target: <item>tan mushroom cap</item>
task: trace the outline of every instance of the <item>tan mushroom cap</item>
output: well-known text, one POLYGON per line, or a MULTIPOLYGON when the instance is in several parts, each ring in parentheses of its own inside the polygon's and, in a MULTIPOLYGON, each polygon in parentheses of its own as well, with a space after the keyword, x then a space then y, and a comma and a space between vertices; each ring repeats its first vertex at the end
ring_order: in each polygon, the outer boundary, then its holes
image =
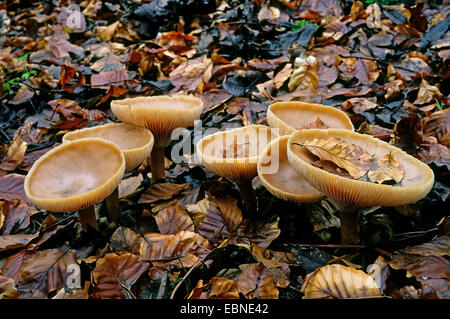
POLYGON ((229 179, 236 182, 248 181, 257 175, 257 167, 258 157, 261 152, 270 141, 278 137, 277 133, 269 127, 261 125, 251 125, 248 126, 220 132, 209 135, 200 140, 197 145, 197 155, 200 161, 211 171, 218 175, 229 179), (233 151, 233 148, 236 143, 243 146, 241 147, 246 150, 248 154, 239 154, 235 157, 224 157, 223 154, 229 150, 233 151))
POLYGON ((149 155, 153 147, 154 139, 150 130, 130 124, 122 123, 111 123, 103 125, 97 126, 78 130, 65 134, 63 138, 63 143, 83 138, 102 138, 116 144, 122 151, 124 155, 126 163, 126 167, 125 172, 129 172, 143 162, 149 155))
POLYGON ((33 204, 43 209, 53 212, 72 212, 92 206, 107 197, 116 189, 124 174, 125 166, 124 155, 118 146, 111 142, 98 138, 85 138, 64 143, 48 152, 35 162, 25 179, 24 187, 26 195, 33 204))
POLYGON ((259 156, 258 163, 258 174, 262 183, 272 194, 281 199, 298 203, 309 203, 318 202, 327 196, 316 189, 301 175, 296 172, 291 166, 287 157, 287 144, 290 136, 286 135, 273 140, 269 143, 259 156))
POLYGON ((433 188, 434 178, 433 172, 427 165, 398 148, 371 136, 357 133, 348 130, 338 129, 321 130, 317 129, 295 131, 289 138, 287 152, 289 161, 295 170, 301 174, 316 188, 338 202, 343 208, 379 206, 396 206, 403 205, 417 201, 424 197, 433 188), (403 166, 405 173, 400 186, 380 184, 357 180, 333 174, 312 165, 311 163, 315 160, 309 151, 305 148, 291 143, 301 143, 318 138, 333 138, 341 139, 359 146, 374 157, 374 161, 389 153, 403 166))
POLYGON ((140 97, 111 101, 111 110, 120 121, 132 124, 149 129, 153 134, 155 138, 155 147, 164 147, 168 145, 171 139, 171 134, 174 129, 179 128, 185 128, 193 124, 194 120, 199 118, 203 110, 203 102, 198 98, 192 96, 176 95, 171 97, 167 96, 140 97))
POLYGON ((354 130, 353 125, 346 113, 333 107, 317 104, 307 103, 294 101, 292 102, 278 102, 270 105, 267 114, 267 120, 270 127, 276 128, 280 128, 280 135, 289 135, 296 131, 298 127, 306 126, 318 118, 330 128, 336 128, 354 130))

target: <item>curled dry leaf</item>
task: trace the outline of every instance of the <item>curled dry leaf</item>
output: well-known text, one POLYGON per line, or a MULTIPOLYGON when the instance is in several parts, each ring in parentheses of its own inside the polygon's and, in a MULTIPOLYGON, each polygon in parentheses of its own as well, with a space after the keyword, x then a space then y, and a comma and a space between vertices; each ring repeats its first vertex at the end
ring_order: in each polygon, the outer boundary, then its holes
POLYGON ((149 271, 151 278, 155 279, 159 278, 162 273, 170 269, 170 267, 190 267, 203 258, 209 253, 210 249, 208 241, 199 234, 187 231, 182 231, 174 235, 168 235, 156 233, 148 233, 141 241, 140 252, 140 256, 146 260, 151 262, 152 267, 149 271))
POLYGON ((10 293, 11 291, 15 291, 15 283, 14 279, 0 275, 0 299, 3 299, 3 296, 10 293))
POLYGON ((96 266, 92 274, 95 287, 92 294, 92 298, 97 299, 130 299, 134 297, 131 293, 131 289, 133 285, 148 268, 149 264, 141 260, 138 256, 128 253, 120 254, 110 253, 97 261, 96 266))
POLYGON ((290 278, 290 270, 289 265, 295 263, 294 257, 292 253, 286 252, 277 252, 255 245, 251 247, 252 254, 258 262, 264 265, 272 275, 272 276, 277 287, 284 288, 288 287, 290 283, 289 276, 290 278))
POLYGON ((190 299, 239 299, 239 294, 236 283, 232 280, 226 278, 214 277, 205 285, 201 279, 196 286, 193 290, 190 295, 190 299))
POLYGON ((155 217, 155 219, 161 234, 172 234, 174 235, 181 231, 188 231, 193 232, 194 228, 193 221, 181 206, 178 202, 176 205, 172 205, 158 212, 158 213, 155 217))
POLYGON ((194 204, 190 204, 186 205, 186 209, 188 213, 193 221, 195 226, 197 226, 203 221, 209 210, 209 208, 211 201, 209 198, 205 197, 205 198, 201 200, 194 204))
POLYGON ((440 111, 435 112, 430 115, 424 119, 424 134, 427 136, 432 136, 436 137, 439 141, 444 135, 450 132, 450 108, 440 111))
POLYGON ((308 274, 302 287, 302 292, 305 294, 303 298, 308 299, 323 299, 368 298, 381 297, 380 291, 374 279, 363 271, 337 264, 322 266, 315 272, 308 274))
POLYGON ((373 160, 373 156, 369 154, 362 148, 346 141, 341 140, 337 138, 328 138, 326 139, 315 139, 305 142, 302 146, 306 147, 310 152, 317 156, 322 160, 327 160, 332 162, 341 168, 345 169, 354 179, 358 179, 365 175, 371 165, 373 160))
POLYGON ((369 180, 380 184, 394 180, 396 184, 403 179, 405 171, 403 167, 398 160, 397 161, 391 153, 388 153, 376 161, 375 166, 370 169, 368 173, 369 180))
POLYGON ((169 199, 178 194, 182 191, 188 188, 189 184, 188 183, 182 184, 163 183, 159 183, 153 185, 142 194, 139 203, 152 203, 161 200, 165 200, 169 199))
POLYGON ((316 92, 319 80, 317 69, 317 59, 313 56, 302 56, 296 58, 294 64, 294 70, 291 75, 288 83, 288 87, 291 92, 295 89, 305 91, 316 92))
POLYGON ((169 77, 171 82, 175 87, 172 91, 185 91, 189 93, 195 93, 202 94, 204 87, 209 81, 212 75, 212 69, 213 65, 211 60, 206 55, 201 57, 189 60, 183 63, 170 73, 169 77))
POLYGON ((239 228, 233 237, 229 238, 229 243, 246 244, 251 244, 256 245, 263 248, 267 248, 272 242, 274 240, 279 236, 281 232, 278 226, 279 218, 278 218, 273 221, 268 223, 266 223, 263 221, 252 222, 248 219, 243 220, 243 221, 239 226, 239 228))
POLYGON ((272 274, 268 270, 263 264, 252 264, 244 271, 239 275, 236 281, 238 287, 238 291, 248 299, 278 299, 279 292, 275 284, 272 274))

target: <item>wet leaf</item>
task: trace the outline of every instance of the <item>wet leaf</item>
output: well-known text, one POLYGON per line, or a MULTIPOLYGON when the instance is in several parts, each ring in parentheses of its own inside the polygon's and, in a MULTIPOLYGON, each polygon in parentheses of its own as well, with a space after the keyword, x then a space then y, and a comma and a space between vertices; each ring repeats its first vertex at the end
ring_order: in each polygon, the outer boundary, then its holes
POLYGON ((381 184, 390 181, 394 180, 397 184, 399 182, 403 179, 405 171, 403 167, 399 161, 395 159, 391 152, 376 160, 375 166, 371 167, 368 173, 369 181, 381 184))
POLYGON ((161 234, 172 234, 174 235, 181 231, 187 231, 194 232, 194 227, 192 219, 189 216, 184 210, 178 202, 176 205, 172 205, 158 212, 158 213, 155 217, 157 224, 161 234))
POLYGON ((0 252, 13 249, 24 247, 28 245, 28 243, 37 237, 40 234, 17 234, 13 235, 4 235, 0 236, 0 252))
POLYGON ((142 261, 138 256, 128 253, 120 254, 110 253, 97 261, 96 266, 92 274, 95 285, 92 295, 92 299, 134 299, 135 297, 131 292, 132 285, 148 270, 149 264, 142 261))
POLYGON ((0 199, 8 200, 17 199, 21 200, 28 203, 28 199, 25 194, 24 189, 24 182, 25 176, 13 173, 14 174, 9 174, 5 176, 0 177, 0 199))
POLYGON ((370 298, 380 297, 381 295, 379 288, 373 278, 361 270, 357 270, 351 267, 335 264, 334 264, 321 267, 315 272, 308 274, 302 287, 305 299, 345 299, 350 298, 354 299, 372 297, 370 298))
POLYGON ((142 193, 139 203, 152 203, 161 200, 165 200, 169 199, 178 194, 189 187, 189 183, 181 184, 160 183, 152 185, 149 189, 142 193))

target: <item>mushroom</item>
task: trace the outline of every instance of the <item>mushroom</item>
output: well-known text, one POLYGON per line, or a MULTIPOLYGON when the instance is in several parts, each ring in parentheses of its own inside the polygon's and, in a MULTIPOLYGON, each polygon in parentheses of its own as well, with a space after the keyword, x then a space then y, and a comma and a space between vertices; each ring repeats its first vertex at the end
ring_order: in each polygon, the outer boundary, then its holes
POLYGON ((248 215, 253 215, 256 211, 256 197, 252 185, 252 180, 257 174, 257 167, 258 157, 263 148, 272 140, 279 136, 275 131, 266 126, 257 125, 248 126, 215 133, 202 138, 197 145, 197 155, 200 161, 204 164, 206 168, 218 175, 226 178, 236 183, 240 192, 245 206, 245 210, 248 215))
POLYGON ((323 129, 332 128, 339 128, 343 129, 354 130, 353 124, 345 112, 339 110, 333 107, 323 105, 300 102, 294 101, 296 102, 278 102, 270 105, 267 112, 267 120, 270 127, 279 128, 281 137, 283 135, 289 135, 296 131, 296 130, 308 128, 319 128, 323 129))
POLYGON ((87 231, 89 226, 97 230, 99 230, 95 215, 94 204, 110 196, 117 187, 123 177, 125 169, 125 161, 123 153, 117 145, 103 139, 95 138, 85 138, 64 143, 48 152, 35 162, 25 179, 24 186, 25 193, 29 200, 36 206, 51 212, 72 212, 78 210, 79 218, 83 230, 87 231))
POLYGON ((144 97, 129 98, 125 99, 112 101, 111 106, 111 110, 119 120, 149 129, 153 133, 155 141, 150 159, 152 176, 152 181, 157 181, 165 178, 164 163, 164 148, 170 143, 172 131, 178 128, 185 128, 193 124, 194 120, 199 118, 203 110, 203 103, 199 98, 181 95, 177 95, 170 97, 166 96, 144 97))
MULTIPOLYGON (((64 135, 63 139, 63 143, 83 138, 102 138, 116 144, 123 152, 126 164, 125 173, 131 171, 143 162, 149 155, 153 147, 154 139, 151 131, 144 128, 129 124, 123 123, 109 123, 107 124, 73 131, 64 135)), ((116 220, 120 212, 118 191, 117 187, 112 194, 106 199, 106 203, 109 219, 116 220)))
MULTIPOLYGON (((291 165, 298 173, 303 175, 308 182, 320 191, 324 193, 336 203, 340 212, 341 228, 341 243, 350 244, 359 242, 359 210, 364 207, 379 206, 399 206, 417 201, 424 197, 432 188, 434 181, 433 171, 425 164, 394 146, 368 135, 361 134, 341 129, 329 129, 325 130, 315 129, 297 131, 290 136, 287 149, 288 159, 291 165), (362 150, 372 157, 371 162, 376 163, 387 156, 394 158, 403 168, 403 174, 397 183, 390 185, 372 182, 364 176, 358 179, 353 179, 344 174, 339 175, 312 164, 317 163, 317 157, 312 154, 305 145, 310 145, 316 139, 334 139, 339 139, 341 144, 348 143, 362 150)), ((366 174, 370 177, 371 168, 366 174)))
POLYGON ((285 135, 271 141, 259 155, 257 170, 262 184, 275 196, 281 199, 298 203, 312 203, 317 202, 325 198, 325 195, 316 189, 300 174, 295 171, 290 164, 287 157, 287 145, 290 135, 285 135))

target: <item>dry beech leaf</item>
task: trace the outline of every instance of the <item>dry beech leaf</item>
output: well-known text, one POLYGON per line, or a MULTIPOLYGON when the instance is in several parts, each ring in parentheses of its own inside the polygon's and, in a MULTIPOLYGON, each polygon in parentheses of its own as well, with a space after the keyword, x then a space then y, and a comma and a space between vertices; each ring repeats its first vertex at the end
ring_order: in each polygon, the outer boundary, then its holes
POLYGON ((289 276, 290 278, 290 271, 289 264, 295 264, 294 257, 292 253, 282 252, 277 252, 266 249, 256 245, 253 245, 251 249, 252 254, 258 262, 264 265, 272 275, 272 276, 277 287, 284 288, 288 287, 290 283, 289 276))
POLYGON ((289 63, 285 65, 285 66, 282 70, 277 73, 273 79, 273 83, 276 89, 280 89, 281 87, 287 79, 289 79, 293 71, 292 69, 292 65, 289 63))
POLYGON ((178 267, 190 267, 203 258, 210 252, 210 246, 207 240, 197 233, 186 231, 182 231, 174 235, 168 235, 156 233, 149 233, 141 240, 140 253, 141 257, 151 262, 152 266, 149 272, 152 279, 156 279, 160 277, 163 272, 169 270, 171 266, 178 267))
POLYGON ((397 79, 391 81, 384 84, 382 88, 387 92, 384 96, 386 100, 390 100, 400 95, 403 89, 405 89, 407 85, 405 81, 401 79, 397 79))
POLYGON ((307 142, 302 145, 308 149, 312 153, 317 156, 322 160, 327 160, 332 162, 341 168, 345 169, 354 179, 358 179, 365 175, 371 165, 373 160, 373 156, 369 154, 362 148, 346 141, 341 140, 337 138, 328 138, 326 139, 315 139, 307 142))
POLYGON ((268 270, 263 264, 252 264, 243 272, 239 275, 236 281, 238 287, 238 291, 242 294, 248 299, 278 299, 279 292, 275 284, 272 274, 268 270))
POLYGON ((267 248, 272 242, 274 240, 279 236, 281 232, 278 226, 279 218, 269 223, 265 223, 262 221, 252 222, 248 219, 243 220, 238 229, 233 236, 229 239, 229 243, 246 244, 251 244, 256 245, 263 248, 267 248))
POLYGON ((370 84, 374 82, 378 77, 380 73, 378 69, 375 61, 365 59, 349 58, 344 58, 343 61, 346 67, 347 73, 357 78, 361 84, 370 84))
POLYGON ((329 128, 326 124, 321 121, 319 117, 317 117, 316 120, 309 123, 303 126, 300 126, 296 128, 297 130, 306 129, 325 129, 329 128))
POLYGON ((15 290, 15 283, 14 279, 0 275, 0 299, 2 299, 2 295, 12 290, 15 290))
POLYGON ((309 91, 315 93, 317 88, 319 79, 317 69, 317 59, 313 56, 303 56, 295 58, 294 66, 294 70, 291 75, 288 83, 288 87, 290 91, 296 90, 309 91))
POLYGON ((232 280, 225 278, 213 277, 208 284, 203 284, 203 280, 199 280, 196 286, 191 293, 190 299, 239 299, 239 294, 236 283, 232 280))
POLYGON ((194 228, 193 221, 181 206, 178 202, 176 205, 172 205, 158 212, 158 213, 155 217, 155 219, 161 234, 172 234, 174 235, 181 231, 188 231, 193 232, 194 228))
POLYGON ((134 193, 139 187, 143 181, 143 177, 140 173, 139 175, 130 177, 125 179, 121 181, 118 187, 119 197, 120 198, 124 198, 134 193))
POLYGON ((93 281, 95 282, 95 287, 92 294, 92 299, 130 299, 134 297, 129 293, 132 286, 149 267, 149 263, 144 262, 137 256, 130 253, 126 253, 118 255, 113 252, 98 260, 92 274, 93 281))
POLYGON ((381 184, 392 180, 398 183, 403 179, 404 175, 404 169, 400 162, 393 157, 391 153, 388 153, 376 161, 375 166, 370 169, 368 173, 369 181, 381 184))
POLYGON ((97 35, 101 40, 106 42, 112 39, 113 35, 114 35, 119 24, 119 21, 116 22, 108 26, 101 26, 97 27, 97 35))
POLYGON ((222 198, 218 198, 212 197, 209 206, 209 208, 204 219, 197 229, 197 230, 201 235, 209 240, 216 239, 218 241, 224 237, 228 237, 233 232, 237 229, 242 220, 242 213, 240 209, 237 205, 237 200, 229 196, 222 198))
POLYGON ((135 254, 139 254, 140 244, 142 237, 135 232, 129 228, 123 227, 119 227, 113 234, 110 239, 110 248, 114 251, 118 252, 119 251, 126 251, 135 254))
POLYGON ((378 287, 374 279, 363 271, 337 264, 322 266, 315 272, 308 274, 302 287, 302 292, 304 292, 304 299, 343 299, 350 298, 354 299, 372 297, 380 297, 382 296, 378 287))
POLYGON ((8 200, 17 199, 21 200, 28 203, 29 201, 25 194, 24 189, 24 182, 25 176, 19 174, 13 173, 0 177, 0 199, 8 200))
POLYGON ((39 235, 39 233, 35 234, 24 234, 6 235, 0 236, 0 252, 8 250, 27 246, 28 244, 29 243, 39 235))
POLYGON ((424 119, 424 134, 427 136, 434 136, 439 140, 446 134, 450 132, 450 108, 440 111, 435 112, 430 115, 424 119))
POLYGON ((41 291, 46 294, 67 285, 68 277, 74 272, 69 270, 69 265, 77 265, 75 254, 69 251, 65 251, 60 249, 48 249, 46 250, 39 251, 24 259, 18 274, 18 289, 22 291, 28 291, 33 292, 37 290, 41 291))
POLYGON ((25 152, 27 148, 27 143, 23 141, 21 134, 15 134, 13 141, 9 144, 7 154, 3 159, 0 165, 0 169, 7 171, 12 171, 21 164, 24 158, 25 152))
POLYGON ((189 60, 179 65, 176 69, 171 72, 169 76, 171 82, 175 87, 172 91, 180 91, 180 90, 192 93, 202 94, 204 87, 209 81, 212 75, 212 71, 213 65, 212 61, 206 55, 193 59, 189 60))
POLYGON ((203 221, 209 210, 209 208, 211 201, 209 198, 205 197, 205 198, 201 200, 194 204, 190 204, 186 205, 186 209, 188 213, 193 221, 195 226, 197 226, 203 221))
POLYGON ((38 212, 35 207, 27 205, 27 204, 20 200, 13 199, 9 201, 4 202, 0 201, 0 234, 5 235, 9 235, 13 230, 16 232, 26 229, 30 223, 30 217, 38 212), (3 222, 3 229, 1 225, 2 214, 4 219, 3 222))
POLYGON ((163 183, 159 183, 153 185, 144 192, 141 196, 139 203, 152 203, 161 200, 165 200, 169 199, 178 194, 189 187, 189 183, 181 184, 163 183))
POLYGON ((414 104, 420 105, 425 104, 435 103, 435 99, 439 100, 444 99, 445 101, 445 99, 440 91, 438 87, 430 85, 425 79, 422 79, 422 81, 419 87, 419 92, 418 92, 416 100, 415 99, 414 104))

